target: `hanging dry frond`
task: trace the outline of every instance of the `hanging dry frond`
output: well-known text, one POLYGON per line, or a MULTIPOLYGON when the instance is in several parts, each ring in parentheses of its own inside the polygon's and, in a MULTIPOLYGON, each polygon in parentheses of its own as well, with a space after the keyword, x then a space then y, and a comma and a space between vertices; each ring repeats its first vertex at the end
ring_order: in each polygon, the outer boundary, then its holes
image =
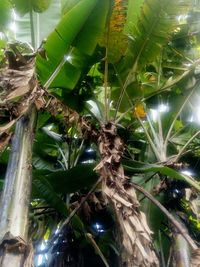
POLYGON ((35 63, 34 56, 27 59, 21 55, 17 49, 13 45, 14 51, 7 53, 8 59, 8 67, 1 70, 0 73, 0 86, 1 90, 0 99, 0 115, 1 123, 4 122, 4 123, 0 125, 0 133, 7 132, 23 114, 25 114, 28 109, 38 96, 38 85, 35 73, 35 63))
POLYGON ((193 251, 191 259, 191 267, 200 267, 200 249, 199 248, 197 249, 194 251, 193 251))
POLYGON ((0 134, 0 152, 2 152, 8 144, 11 138, 12 134, 8 132, 3 132, 5 133, 0 134))
POLYGON ((96 169, 101 175, 103 186, 103 191, 107 197, 112 206, 116 216, 116 220, 120 230, 119 233, 119 238, 121 246, 121 266, 128 267, 138 266, 147 267, 159 266, 159 264, 152 245, 151 233, 152 233, 147 224, 146 217, 139 209, 139 203, 134 189, 130 183, 127 177, 125 177, 123 168, 120 162, 121 161, 121 157, 124 151, 124 147, 121 139, 117 136, 116 127, 111 122, 106 125, 103 125, 99 138, 99 148, 102 160, 97 166, 96 169))

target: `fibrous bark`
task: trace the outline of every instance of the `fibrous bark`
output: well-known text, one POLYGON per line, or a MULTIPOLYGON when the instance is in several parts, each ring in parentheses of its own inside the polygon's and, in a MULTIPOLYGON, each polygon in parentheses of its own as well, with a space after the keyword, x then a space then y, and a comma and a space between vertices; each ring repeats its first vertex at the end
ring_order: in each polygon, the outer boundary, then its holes
POLYGON ((102 126, 102 129, 98 140, 100 153, 101 153, 102 161, 97 165, 96 170, 101 174, 103 186, 103 191, 106 195, 114 210, 119 230, 119 234, 121 241, 121 259, 120 266, 127 267, 148 267, 159 266, 159 263, 153 248, 151 235, 152 233, 147 224, 146 217, 144 213, 140 211, 139 206, 140 206, 134 189, 129 182, 129 179, 124 174, 123 168, 120 161, 124 151, 123 143, 119 136, 117 136, 117 131, 115 125, 111 123, 102 126))
MULTIPOLYGON (((188 267, 190 266, 191 258, 191 253, 189 245, 187 241, 181 233, 177 231, 177 229, 172 226, 172 237, 173 243, 172 243, 173 261, 173 266, 176 267, 188 267)), ((182 227, 185 232, 186 233, 187 233, 187 229, 186 228, 177 216, 176 217, 176 218, 182 227)))
POLYGON ((32 143, 33 141, 36 112, 35 108, 31 104, 35 101, 38 85, 35 75, 34 60, 21 62, 15 59, 14 65, 9 64, 9 68, 5 69, 0 72, 1 87, 3 88, 4 92, 1 96, 0 101, 2 112, 5 108, 9 109, 11 116, 11 121, 4 127, 0 127, 0 133, 2 133, 9 129, 17 120, 15 131, 12 141, 10 156, 7 168, 3 192, 1 197, 0 210, 0 267, 32 267, 32 262, 33 250, 31 244, 28 244, 28 216, 32 181, 31 177, 32 169, 32 143))

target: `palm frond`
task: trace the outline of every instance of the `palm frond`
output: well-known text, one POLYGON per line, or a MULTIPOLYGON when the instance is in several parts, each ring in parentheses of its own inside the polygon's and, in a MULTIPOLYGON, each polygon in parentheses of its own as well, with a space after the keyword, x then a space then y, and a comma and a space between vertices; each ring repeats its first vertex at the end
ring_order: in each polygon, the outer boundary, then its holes
POLYGON ((142 62, 142 64, 154 61, 160 54, 163 47, 167 44, 170 39, 171 34, 173 33, 176 28, 180 26, 178 22, 178 16, 181 14, 187 14, 189 7, 190 1, 186 0, 187 1, 159 0, 146 0, 143 5, 141 9, 141 13, 139 18, 137 24, 133 24, 129 31, 130 43, 130 49, 132 56, 133 61, 135 65, 142 62))

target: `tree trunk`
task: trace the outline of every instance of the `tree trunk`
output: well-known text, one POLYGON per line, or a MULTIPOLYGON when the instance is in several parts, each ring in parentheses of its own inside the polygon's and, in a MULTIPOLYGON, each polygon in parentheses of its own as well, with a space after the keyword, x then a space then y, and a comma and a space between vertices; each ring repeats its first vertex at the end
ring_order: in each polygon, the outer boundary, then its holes
POLYGON ((36 114, 35 107, 31 107, 26 115, 25 115, 17 122, 14 136, 12 142, 12 148, 6 174, 4 187, 1 200, 0 207, 1 212, 0 217, 0 267, 14 267, 31 266, 31 263, 26 265, 25 261, 28 260, 28 255, 30 251, 30 247, 28 244, 28 214, 30 201, 32 178, 31 180, 32 167, 32 148, 33 136, 36 114))
MULTIPOLYGON (((172 248, 173 254, 173 266, 178 267, 190 267, 191 261, 191 251, 188 243, 185 239, 181 233, 177 232, 177 228, 176 230, 172 225, 172 232, 173 238, 172 236, 173 244, 172 248)), ((185 232, 188 233, 187 229, 176 214, 177 213, 173 213, 177 221, 178 220, 185 232)))
POLYGON ((122 141, 118 135, 117 137, 117 131, 115 125, 109 122, 107 125, 103 125, 102 128, 99 139, 99 149, 101 154, 102 160, 97 166, 96 168, 99 172, 102 178, 103 187, 103 191, 106 195, 116 215, 117 226, 119 230, 117 238, 121 240, 119 242, 120 252, 120 267, 155 267, 159 266, 159 263, 153 248, 151 236, 152 233, 148 227, 145 214, 139 210, 139 203, 134 189, 129 182, 129 178, 124 175, 124 171, 121 163, 121 159, 124 149, 122 141))

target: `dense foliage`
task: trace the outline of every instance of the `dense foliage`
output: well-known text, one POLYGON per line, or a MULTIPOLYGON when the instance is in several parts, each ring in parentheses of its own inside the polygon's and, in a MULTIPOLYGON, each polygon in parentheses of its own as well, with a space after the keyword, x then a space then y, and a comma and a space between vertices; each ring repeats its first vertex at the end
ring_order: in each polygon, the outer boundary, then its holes
POLYGON ((199 141, 199 57, 200 37, 199 33, 200 7, 198 1, 192 0, 177 1, 171 0, 77 0, 49 1, 2 0, 0 4, 0 55, 0 185, 2 192, 9 159, 12 154, 12 138, 16 123, 20 122, 34 104, 37 109, 37 124, 34 131, 34 141, 32 151, 32 190, 29 215, 29 234, 35 250, 35 266, 193 266, 198 266, 199 226, 199 141), (11 22, 18 26, 17 32, 9 27, 11 22), (44 33, 49 33, 44 40, 44 33))

